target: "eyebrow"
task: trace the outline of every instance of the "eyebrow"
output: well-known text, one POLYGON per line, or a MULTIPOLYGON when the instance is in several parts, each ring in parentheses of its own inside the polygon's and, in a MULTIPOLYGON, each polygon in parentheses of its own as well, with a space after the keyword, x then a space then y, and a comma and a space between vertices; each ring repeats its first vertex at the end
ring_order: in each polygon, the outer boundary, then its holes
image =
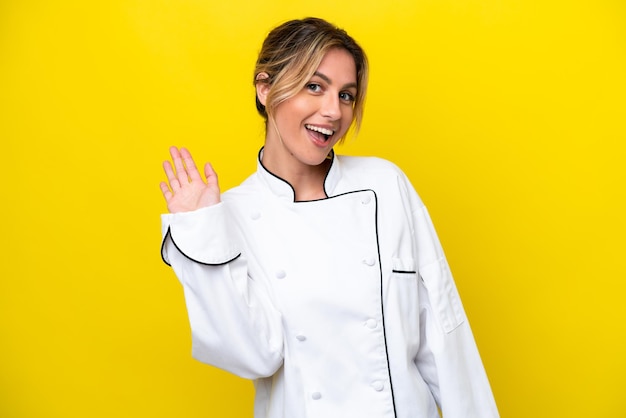
MULTIPOLYGON (((322 78, 323 80, 329 84, 332 84, 332 82, 330 78, 324 74, 317 71, 312 75, 322 78)), ((353 83, 349 83, 343 86, 344 89, 351 88, 356 88, 358 87, 356 82, 351 82, 353 83)))

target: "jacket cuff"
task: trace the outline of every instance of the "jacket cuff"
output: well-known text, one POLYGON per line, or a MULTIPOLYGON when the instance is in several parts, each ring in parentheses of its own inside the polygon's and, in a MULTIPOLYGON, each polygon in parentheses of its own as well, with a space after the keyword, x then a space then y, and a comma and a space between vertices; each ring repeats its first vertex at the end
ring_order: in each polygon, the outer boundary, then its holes
POLYGON ((219 204, 189 212, 161 215, 162 227, 162 237, 161 254, 163 261, 171 266, 169 253, 175 249, 189 259, 200 264, 213 265, 220 265, 225 264, 237 258, 240 254, 239 247, 233 238, 233 230, 227 209, 224 203, 220 202, 219 204))

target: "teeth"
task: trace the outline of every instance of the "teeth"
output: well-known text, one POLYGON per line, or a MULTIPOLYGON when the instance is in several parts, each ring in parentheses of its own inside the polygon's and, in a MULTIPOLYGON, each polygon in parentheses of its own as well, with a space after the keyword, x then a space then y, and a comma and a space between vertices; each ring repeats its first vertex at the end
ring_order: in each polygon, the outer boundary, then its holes
POLYGON ((334 131, 332 130, 308 124, 304 126, 307 128, 307 129, 321 133, 327 136, 329 136, 333 135, 334 131))

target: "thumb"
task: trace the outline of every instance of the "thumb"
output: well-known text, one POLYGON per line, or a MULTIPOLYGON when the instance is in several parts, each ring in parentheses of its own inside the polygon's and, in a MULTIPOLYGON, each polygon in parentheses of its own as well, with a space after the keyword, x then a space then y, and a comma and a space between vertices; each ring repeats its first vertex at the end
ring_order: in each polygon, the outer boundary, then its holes
POLYGON ((217 187, 219 190, 218 178, 217 174, 210 163, 207 162, 204 167, 204 173, 207 181, 207 185, 213 187, 217 187))

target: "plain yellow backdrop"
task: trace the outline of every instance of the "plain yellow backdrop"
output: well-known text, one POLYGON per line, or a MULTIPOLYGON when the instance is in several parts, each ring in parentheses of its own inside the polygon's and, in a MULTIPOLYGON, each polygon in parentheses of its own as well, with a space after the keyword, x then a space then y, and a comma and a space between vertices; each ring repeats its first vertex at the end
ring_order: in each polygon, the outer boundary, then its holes
POLYGON ((188 146, 199 161, 212 160, 226 189, 238 184, 255 168, 256 153, 263 141, 263 123, 255 112, 251 69, 267 30, 288 19, 315 15, 344 27, 365 47, 371 61, 371 86, 362 133, 338 151, 350 154, 377 155, 393 160, 406 171, 430 209, 460 289, 503 418, 626 417, 626 284, 625 264, 626 4, 621 0, 340 0, 258 2, 197 0, 112 0, 99 2, 8 0, 0 1, 0 185, 2 225, 0 297, 0 416, 4 418, 153 417, 251 417, 253 384, 191 360, 189 331, 181 288, 170 269, 160 261, 161 165, 171 144, 188 146))

